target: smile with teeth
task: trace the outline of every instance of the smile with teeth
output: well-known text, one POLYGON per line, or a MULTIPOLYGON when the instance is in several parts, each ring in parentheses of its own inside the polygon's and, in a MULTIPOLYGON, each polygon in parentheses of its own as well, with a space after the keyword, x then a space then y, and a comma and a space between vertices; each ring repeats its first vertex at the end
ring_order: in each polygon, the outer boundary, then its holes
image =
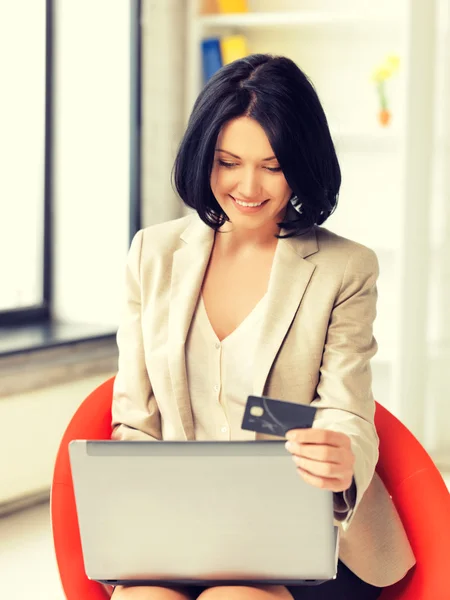
POLYGON ((244 202, 235 198, 236 197, 232 197, 235 202, 239 205, 245 207, 258 207, 262 205, 266 201, 263 201, 259 203, 250 203, 244 202))

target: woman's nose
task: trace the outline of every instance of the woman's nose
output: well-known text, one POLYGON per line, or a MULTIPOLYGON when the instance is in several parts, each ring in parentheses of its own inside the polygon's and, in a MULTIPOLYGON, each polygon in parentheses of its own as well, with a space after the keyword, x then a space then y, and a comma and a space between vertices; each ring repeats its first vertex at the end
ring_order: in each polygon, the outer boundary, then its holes
POLYGON ((242 199, 247 198, 249 199, 258 197, 260 192, 260 184, 258 176, 253 170, 248 169, 242 173, 242 177, 238 185, 239 193, 242 197, 242 199))

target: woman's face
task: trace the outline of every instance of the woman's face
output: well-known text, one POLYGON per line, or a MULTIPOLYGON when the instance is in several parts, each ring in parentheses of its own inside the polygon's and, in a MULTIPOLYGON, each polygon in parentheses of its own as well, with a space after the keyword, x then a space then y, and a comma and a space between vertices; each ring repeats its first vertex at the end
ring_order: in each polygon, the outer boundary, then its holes
POLYGON ((266 135, 262 127, 254 120, 248 117, 240 117, 225 124, 218 137, 215 150, 214 162, 210 181, 212 191, 218 203, 235 227, 247 229, 275 229, 276 223, 283 219, 287 205, 293 192, 288 185, 266 135))

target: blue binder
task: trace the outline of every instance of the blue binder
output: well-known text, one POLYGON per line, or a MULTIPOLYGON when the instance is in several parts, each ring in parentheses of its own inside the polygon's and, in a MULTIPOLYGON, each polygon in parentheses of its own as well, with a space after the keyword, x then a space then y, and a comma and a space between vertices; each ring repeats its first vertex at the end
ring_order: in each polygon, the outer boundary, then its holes
POLYGON ((203 71, 203 82, 206 83, 213 74, 222 67, 222 60, 220 46, 220 38, 208 38, 201 41, 203 71))

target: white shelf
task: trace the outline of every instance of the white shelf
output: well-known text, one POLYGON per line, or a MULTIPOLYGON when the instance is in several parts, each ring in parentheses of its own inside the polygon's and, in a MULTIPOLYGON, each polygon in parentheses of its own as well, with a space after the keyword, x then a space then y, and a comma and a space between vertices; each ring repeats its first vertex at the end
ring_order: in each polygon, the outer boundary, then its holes
POLYGON ((337 144, 349 145, 357 147, 361 145, 379 146, 386 147, 395 146, 399 144, 401 140, 401 134, 398 130, 388 129, 385 130, 380 128, 379 130, 375 129, 370 131, 337 129, 331 129, 331 134, 333 141, 337 144))
POLYGON ((380 125, 380 128, 362 129, 335 128, 331 127, 330 132, 333 137, 347 139, 351 138, 358 139, 364 139, 372 141, 385 140, 393 140, 400 139, 402 132, 397 129, 389 128, 383 129, 380 125))
POLYGON ((295 11, 291 12, 285 11, 283 12, 258 12, 200 15, 197 20, 198 25, 204 28, 212 27, 216 28, 221 27, 235 27, 244 28, 300 26, 339 25, 360 25, 366 23, 372 26, 380 25, 387 26, 398 25, 398 20, 388 15, 381 15, 366 13, 332 13, 305 11, 295 11))

